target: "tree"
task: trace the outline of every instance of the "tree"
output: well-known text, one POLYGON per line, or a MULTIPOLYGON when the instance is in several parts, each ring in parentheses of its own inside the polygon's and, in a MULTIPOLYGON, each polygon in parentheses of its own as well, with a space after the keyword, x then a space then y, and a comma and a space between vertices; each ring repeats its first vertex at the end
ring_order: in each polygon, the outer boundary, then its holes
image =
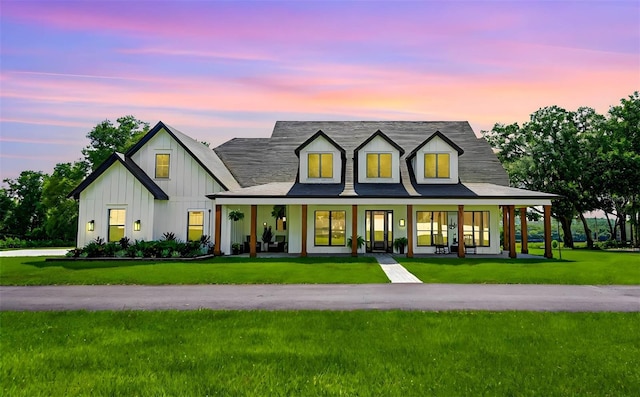
POLYGON ((83 161, 71 163, 62 163, 56 164, 53 173, 45 178, 43 186, 42 202, 46 210, 46 219, 44 227, 48 238, 53 239, 61 239, 65 241, 74 241, 77 234, 78 203, 73 199, 67 198, 68 193, 74 188, 83 180, 87 173, 88 169, 88 164, 83 161))
MULTIPOLYGON (((593 159, 588 150, 594 131, 604 120, 591 108, 581 108, 575 113, 556 106, 540 108, 530 116, 530 120, 521 126, 516 123, 510 125, 496 124, 490 132, 483 131, 483 135, 492 146, 499 150, 498 155, 509 175, 511 184, 517 187, 557 194, 563 197, 552 203, 552 213, 561 223, 565 237, 565 246, 573 247, 571 224, 573 218, 596 207, 591 175, 593 159)), ((586 221, 584 221, 585 232, 591 238, 586 221)))
POLYGON ((149 124, 139 120, 130 114, 116 119, 117 125, 115 125, 109 120, 104 120, 93 128, 87 135, 90 140, 90 144, 82 150, 82 153, 93 171, 114 152, 124 152, 134 145, 149 129, 149 124))
POLYGON ((4 188, 0 188, 0 235, 4 235, 11 232, 11 222, 15 208, 15 202, 10 196, 9 192, 4 188))
POLYGON ((18 178, 14 179, 6 179, 3 181, 9 185, 6 191, 15 204, 12 215, 9 219, 8 224, 14 234, 20 237, 42 238, 44 234, 42 228, 45 218, 45 212, 44 207, 41 201, 43 185, 45 175, 41 172, 29 171, 22 171, 18 178))

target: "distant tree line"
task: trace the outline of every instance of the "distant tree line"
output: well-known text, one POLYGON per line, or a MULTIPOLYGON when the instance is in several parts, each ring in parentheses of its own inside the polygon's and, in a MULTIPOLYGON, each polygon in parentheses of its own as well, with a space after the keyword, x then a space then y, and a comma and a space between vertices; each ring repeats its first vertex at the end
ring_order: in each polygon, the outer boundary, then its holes
POLYGON ((75 243, 77 232, 78 204, 74 199, 67 198, 68 194, 94 169, 110 156, 114 151, 124 152, 136 143, 149 129, 149 124, 129 115, 117 119, 115 124, 109 120, 105 120, 96 125, 87 135, 90 141, 89 145, 82 149, 83 159, 70 163, 57 163, 51 175, 39 171, 25 170, 16 179, 3 179, 5 186, 0 189, 0 239, 8 237, 29 240, 51 240, 65 244, 75 243))
POLYGON ((606 115, 598 114, 593 108, 581 107, 572 112, 557 106, 544 107, 531 114, 529 121, 522 124, 496 124, 491 131, 482 131, 484 137, 491 144, 508 173, 512 186, 557 194, 563 197, 553 202, 552 213, 563 229, 565 246, 573 247, 571 224, 577 218, 582 224, 588 247, 593 247, 593 229, 583 214, 590 211, 600 210, 605 212, 610 238, 640 246, 638 225, 640 212, 640 97, 637 91, 627 98, 622 98, 619 105, 611 107, 606 115), (627 222, 630 223, 630 235, 627 235, 627 222))

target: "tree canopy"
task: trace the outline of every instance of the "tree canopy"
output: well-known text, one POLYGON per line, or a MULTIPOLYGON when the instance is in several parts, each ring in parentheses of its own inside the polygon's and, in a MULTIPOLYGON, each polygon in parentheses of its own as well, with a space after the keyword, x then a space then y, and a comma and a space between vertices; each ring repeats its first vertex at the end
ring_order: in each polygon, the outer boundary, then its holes
POLYGON ((125 152, 136 143, 143 136, 149 131, 149 123, 136 119, 133 115, 128 115, 116 119, 116 126, 109 120, 104 120, 94 127, 87 135, 90 140, 90 144, 82 149, 82 153, 93 171, 114 152, 125 152))

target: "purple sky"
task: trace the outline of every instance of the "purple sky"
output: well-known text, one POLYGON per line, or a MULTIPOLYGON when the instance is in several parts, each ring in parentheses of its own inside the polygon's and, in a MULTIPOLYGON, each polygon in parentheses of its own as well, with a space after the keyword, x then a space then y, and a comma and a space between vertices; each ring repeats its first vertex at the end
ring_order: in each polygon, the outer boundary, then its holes
POLYGON ((1 46, 0 83, 0 178, 14 178, 25 168, 50 173, 56 163, 75 161, 88 141, 84 136, 100 121, 131 114, 154 125, 159 119, 195 138, 218 145, 232 137, 269 137, 275 120, 468 120, 478 133, 498 122, 524 122, 535 109, 555 104, 570 109, 589 105, 602 113, 640 87, 640 1, 554 1, 356 2, 72 1, 0 1, 1 46))

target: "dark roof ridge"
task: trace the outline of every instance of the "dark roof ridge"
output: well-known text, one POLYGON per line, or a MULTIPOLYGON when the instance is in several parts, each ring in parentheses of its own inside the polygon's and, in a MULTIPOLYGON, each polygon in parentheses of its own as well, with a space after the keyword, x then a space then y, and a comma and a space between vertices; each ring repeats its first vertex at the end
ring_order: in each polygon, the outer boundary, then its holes
POLYGON ((379 129, 371 135, 367 139, 354 149, 354 156, 361 149, 374 139, 379 136, 390 144, 400 152, 400 156, 404 155, 405 152, 403 148, 385 134, 379 129))
POLYGON ((438 137, 447 143, 451 147, 457 151, 459 156, 463 154, 464 150, 461 148, 449 138, 442 133, 438 130, 425 140, 410 152, 411 153, 407 156, 407 160, 411 159, 419 150, 429 142, 436 137, 438 137))

